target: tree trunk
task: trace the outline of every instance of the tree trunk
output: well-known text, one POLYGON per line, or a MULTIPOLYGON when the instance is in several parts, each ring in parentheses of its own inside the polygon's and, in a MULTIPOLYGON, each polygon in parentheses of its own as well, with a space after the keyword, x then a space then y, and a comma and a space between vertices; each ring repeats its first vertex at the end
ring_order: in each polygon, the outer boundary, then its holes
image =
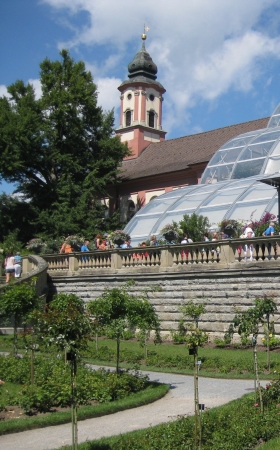
POLYGON ((76 384, 77 364, 76 355, 72 354, 71 365, 71 384, 72 402, 71 406, 72 426, 72 450, 78 450, 78 438, 77 417, 77 393, 76 384))

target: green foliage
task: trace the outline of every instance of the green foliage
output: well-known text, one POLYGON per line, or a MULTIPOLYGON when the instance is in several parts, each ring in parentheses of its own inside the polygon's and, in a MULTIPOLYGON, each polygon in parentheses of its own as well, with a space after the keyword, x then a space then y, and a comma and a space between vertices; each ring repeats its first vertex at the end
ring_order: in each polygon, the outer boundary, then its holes
POLYGON ((52 301, 47 308, 45 312, 36 312, 34 315, 34 319, 36 323, 36 327, 42 338, 50 344, 48 345, 54 345, 62 350, 66 350, 74 354, 78 354, 81 349, 85 349, 90 336, 91 329, 89 319, 85 313, 83 300, 73 294, 60 293, 55 295, 52 301))
MULTIPOLYGON (((34 359, 35 373, 36 374, 35 385, 30 383, 30 359, 27 357, 21 358, 7 357, 0 355, 1 369, 1 376, 7 381, 23 385, 20 392, 16 398, 11 399, 13 403, 20 405, 28 413, 35 411, 45 412, 57 407, 65 407, 71 405, 71 386, 69 383, 69 367, 62 359, 54 358, 45 358, 38 356, 34 359)), ((148 386, 148 377, 135 372, 131 373, 123 371, 118 374, 102 369, 94 371, 84 365, 80 365, 77 378, 77 402, 81 405, 85 405, 95 401, 100 403, 113 401, 124 398, 133 393, 139 392, 148 386)))
POLYGON ((172 330, 170 330, 170 333, 174 344, 182 344, 186 342, 186 332, 187 330, 185 326, 184 320, 181 318, 178 323, 178 328, 177 332, 172 330))
POLYGON ((155 342, 160 342, 160 323, 154 308, 147 298, 149 289, 139 295, 135 296, 129 293, 129 290, 135 282, 129 282, 124 287, 120 288, 107 289, 100 298, 88 303, 87 307, 89 314, 92 316, 95 329, 97 324, 104 329, 107 335, 109 332, 110 337, 116 340, 117 344, 117 372, 119 365, 119 351, 120 341, 124 335, 125 331, 135 328, 139 328, 139 335, 144 346, 147 335, 151 330, 154 330, 155 336, 155 342))
POLYGON ((201 215, 198 215, 194 213, 190 215, 184 215, 182 220, 179 222, 179 226, 183 233, 183 236, 187 234, 189 238, 191 238, 194 242, 201 241, 203 240, 203 236, 207 231, 210 226, 210 224, 208 218, 201 215))
POLYGON ((31 312, 36 308, 39 307, 39 298, 36 291, 36 284, 34 278, 29 281, 13 285, 8 285, 5 289, 0 291, 0 317, 8 319, 12 316, 14 317, 14 352, 17 353, 17 328, 20 324, 21 321, 26 322, 29 317, 31 312))
POLYGON ((265 296, 262 298, 257 298, 254 300, 255 306, 242 313, 237 313, 234 318, 233 323, 234 327, 236 327, 239 335, 246 339, 247 339, 251 333, 255 339, 259 333, 259 329, 267 320, 267 315, 273 315, 277 310, 277 306, 273 298, 270 298, 265 296))
MULTIPOLYGON (((33 86, 18 80, 7 88, 9 96, 0 98, 0 126, 1 130, 0 147, 0 177, 17 185, 17 189, 28 201, 22 211, 21 223, 30 221, 31 225, 26 230, 29 239, 34 235, 44 235, 54 238, 71 233, 81 233, 87 235, 94 235, 97 229, 104 229, 104 211, 100 199, 108 195, 107 190, 109 185, 116 182, 119 166, 123 159, 129 152, 127 146, 122 144, 118 136, 113 136, 114 128, 113 110, 105 114, 97 104, 97 88, 93 81, 91 73, 86 71, 84 62, 75 62, 66 50, 61 50, 59 61, 50 61, 47 57, 40 65, 40 80, 42 88, 42 97, 36 100, 33 86)), ((12 218, 11 226, 15 226, 16 211, 23 205, 12 205, 15 212, 12 218)))
MULTIPOLYGON (((279 416, 279 407, 273 402, 267 409, 263 415, 260 414, 259 408, 254 406, 254 400, 252 395, 248 395, 217 408, 213 408, 207 411, 202 414, 202 450, 247 450, 257 448, 259 444, 265 442, 279 434, 280 417, 279 416)), ((177 420, 144 430, 120 435, 98 441, 88 442, 84 448, 88 450, 106 449, 123 450, 148 450, 171 450, 192 450, 195 448, 193 439, 194 417, 182 417, 177 420)))

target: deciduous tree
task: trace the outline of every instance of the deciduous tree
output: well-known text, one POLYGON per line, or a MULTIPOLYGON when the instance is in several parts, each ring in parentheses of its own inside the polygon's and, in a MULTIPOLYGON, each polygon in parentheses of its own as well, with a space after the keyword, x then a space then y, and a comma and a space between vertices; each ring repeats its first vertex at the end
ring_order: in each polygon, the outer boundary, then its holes
POLYGON ((86 71, 84 62, 74 62, 67 50, 61 50, 61 61, 50 61, 47 57, 40 65, 40 78, 42 90, 42 97, 37 99, 32 85, 19 80, 7 88, 9 96, 0 97, 0 178, 17 184, 17 191, 22 192, 36 215, 36 231, 54 236, 59 236, 78 232, 93 234, 96 227, 100 228, 102 217, 99 199, 107 195, 107 186, 116 181, 119 166, 124 156, 128 154, 128 147, 122 144, 117 136, 113 136, 113 110, 105 114, 97 104, 97 88, 90 72, 86 71))

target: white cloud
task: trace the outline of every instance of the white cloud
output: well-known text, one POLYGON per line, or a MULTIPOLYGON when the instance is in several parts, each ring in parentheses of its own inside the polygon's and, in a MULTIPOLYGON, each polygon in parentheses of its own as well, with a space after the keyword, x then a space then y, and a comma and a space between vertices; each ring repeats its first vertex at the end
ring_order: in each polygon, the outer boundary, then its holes
POLYGON ((121 84, 122 80, 113 78, 101 78, 96 80, 98 95, 98 104, 102 107, 104 111, 108 111, 114 108, 118 108, 120 104, 120 93, 117 89, 120 84, 121 84))
POLYGON ((0 97, 6 96, 8 95, 7 88, 5 85, 0 85, 0 97))
POLYGON ((159 69, 158 79, 168 91, 165 95, 165 128, 169 129, 177 123, 180 116, 186 122, 193 106, 200 101, 213 102, 229 91, 247 92, 254 89, 255 82, 262 77, 269 78, 266 64, 270 60, 280 59, 280 39, 278 35, 280 16, 277 12, 280 0, 236 0, 232 1, 218 0, 174 0, 159 3, 155 0, 142 0, 140 8, 138 0, 72 0, 42 0, 73 24, 73 35, 71 41, 62 44, 82 51, 84 46, 91 50, 107 47, 105 52, 97 57, 92 50, 94 60, 90 61, 87 54, 87 65, 92 67, 95 78, 99 79, 100 101, 106 110, 116 105, 118 91, 113 92, 117 77, 124 73, 127 65, 141 45, 140 37, 145 23, 150 27, 146 47, 159 69), (80 11, 87 12, 88 21, 78 24, 77 18, 80 11))
POLYGON ((41 83, 39 79, 29 79, 28 82, 29 84, 33 85, 35 93, 35 98, 37 99, 41 98, 42 94, 42 92, 41 83))

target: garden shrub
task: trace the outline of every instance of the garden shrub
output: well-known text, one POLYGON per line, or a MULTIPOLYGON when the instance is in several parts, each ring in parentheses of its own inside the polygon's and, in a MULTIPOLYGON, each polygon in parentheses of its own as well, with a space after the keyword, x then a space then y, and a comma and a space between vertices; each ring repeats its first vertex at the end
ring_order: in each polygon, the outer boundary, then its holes
MULTIPOLYGON (((34 410, 42 412, 45 412, 57 407, 66 407, 71 405, 71 390, 69 370, 69 365, 60 359, 36 357, 34 360, 34 367, 35 383, 31 385, 30 378, 30 357, 18 358, 1 356, 0 363, 2 363, 2 368, 3 378, 14 383, 23 384, 21 391, 13 401, 20 406, 28 413, 34 410)), ((123 398, 133 393, 138 392, 144 389, 148 386, 148 377, 139 374, 138 372, 130 373, 126 371, 122 371, 118 374, 102 369, 95 371, 82 364, 79 367, 77 379, 77 400, 79 405, 85 405, 95 401, 98 402, 107 402, 123 398)))

